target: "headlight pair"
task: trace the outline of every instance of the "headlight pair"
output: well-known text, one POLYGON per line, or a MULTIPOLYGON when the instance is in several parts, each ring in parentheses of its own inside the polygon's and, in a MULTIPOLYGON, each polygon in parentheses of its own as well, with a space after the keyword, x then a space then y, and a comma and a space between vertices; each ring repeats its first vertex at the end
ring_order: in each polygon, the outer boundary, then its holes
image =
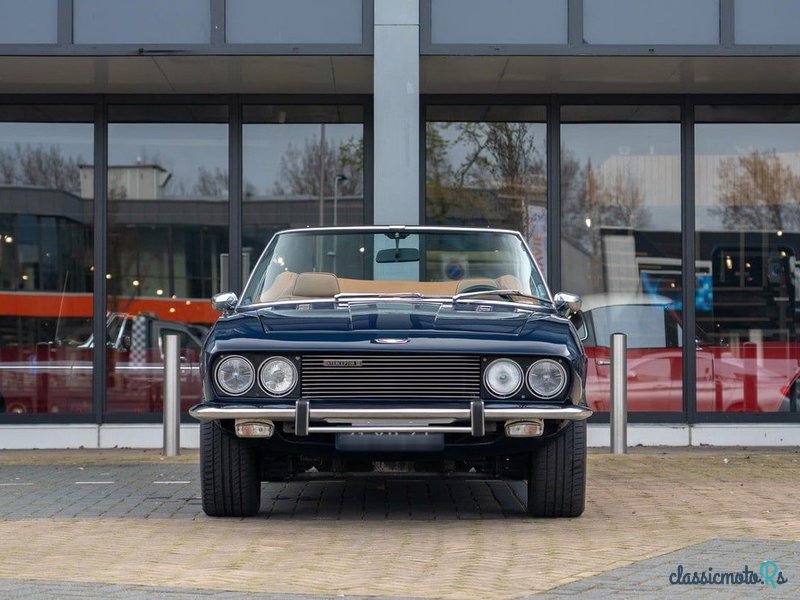
MULTIPOLYGON (((528 387, 533 394, 541 399, 551 399, 562 393, 566 387, 568 379, 567 372, 561 363, 552 359, 541 359, 532 363, 528 369, 525 377, 528 387)), ((516 395, 520 390, 523 384, 523 369, 517 362, 510 359, 502 358, 493 361, 487 366, 484 372, 484 384, 491 394, 499 398, 506 398, 516 395)))
MULTIPOLYGON (((254 385, 256 378, 256 371, 251 361, 244 357, 236 355, 232 355, 225 358, 218 363, 215 369, 215 381, 219 388, 228 395, 241 396, 248 392, 254 385)), ((270 357, 262 362, 258 370, 258 380, 261 388, 270 396, 279 397, 289 394, 295 387, 298 381, 297 369, 291 361, 281 357, 270 357)))

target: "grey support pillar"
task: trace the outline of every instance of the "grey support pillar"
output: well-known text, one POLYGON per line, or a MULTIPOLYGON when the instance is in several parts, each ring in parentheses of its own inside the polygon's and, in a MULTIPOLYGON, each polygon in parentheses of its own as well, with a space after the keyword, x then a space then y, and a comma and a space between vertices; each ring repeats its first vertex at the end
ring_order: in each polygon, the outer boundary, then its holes
POLYGON ((419 224, 420 163, 419 156, 419 0, 375 0, 374 7, 374 224, 419 224))

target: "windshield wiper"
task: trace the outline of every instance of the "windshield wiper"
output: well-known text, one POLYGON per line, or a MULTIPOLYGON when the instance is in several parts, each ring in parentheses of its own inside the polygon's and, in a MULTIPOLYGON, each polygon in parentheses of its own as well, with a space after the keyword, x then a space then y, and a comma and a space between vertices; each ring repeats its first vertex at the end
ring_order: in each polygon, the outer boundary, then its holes
POLYGON ((333 296, 335 301, 346 300, 361 300, 395 298, 424 298, 423 294, 416 292, 388 293, 363 293, 350 292, 346 293, 340 293, 333 296))
POLYGON ((428 296, 418 292, 398 292, 396 293, 341 293, 334 296, 334 302, 343 304, 372 303, 378 301, 390 303, 395 302, 437 303, 449 302, 450 297, 428 296))
POLYGON ((490 289, 472 292, 466 292, 454 295, 452 298, 453 303, 463 300, 489 295, 501 296, 505 297, 509 300, 514 296, 530 299, 545 303, 552 304, 550 299, 528 294, 515 289, 490 289))

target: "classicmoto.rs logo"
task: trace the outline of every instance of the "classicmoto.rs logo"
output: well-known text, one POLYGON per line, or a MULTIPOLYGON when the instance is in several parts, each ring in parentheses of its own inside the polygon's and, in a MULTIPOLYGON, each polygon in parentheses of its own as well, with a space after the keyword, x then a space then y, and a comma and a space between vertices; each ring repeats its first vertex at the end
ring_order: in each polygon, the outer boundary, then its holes
POLYGON ((775 561, 762 561, 757 572, 751 569, 746 564, 741 571, 715 571, 713 567, 700 571, 688 571, 681 563, 668 577, 669 583, 675 585, 760 585, 769 584, 773 589, 788 582, 775 561))

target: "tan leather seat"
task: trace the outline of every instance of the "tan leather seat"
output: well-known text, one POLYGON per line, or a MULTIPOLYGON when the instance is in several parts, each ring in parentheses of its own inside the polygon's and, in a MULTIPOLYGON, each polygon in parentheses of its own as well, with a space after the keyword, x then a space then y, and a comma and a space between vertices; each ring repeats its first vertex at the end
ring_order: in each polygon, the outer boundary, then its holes
POLYGON ((339 283, 343 292, 350 293, 381 293, 385 294, 400 293, 418 293, 431 296, 449 296, 455 293, 456 282, 422 282, 402 280, 369 280, 340 278, 339 283))

